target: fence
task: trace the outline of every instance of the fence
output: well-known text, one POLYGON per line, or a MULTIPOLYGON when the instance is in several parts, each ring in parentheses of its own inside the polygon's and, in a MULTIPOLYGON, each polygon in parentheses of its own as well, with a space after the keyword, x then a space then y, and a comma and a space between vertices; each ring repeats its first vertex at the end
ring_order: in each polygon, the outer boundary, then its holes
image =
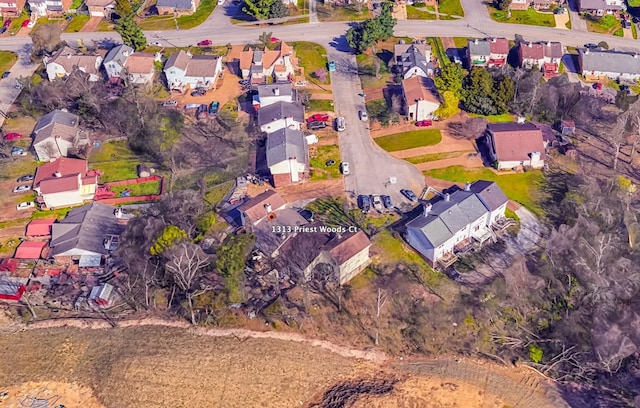
POLYGON ((154 175, 152 176, 144 177, 133 179, 124 180, 104 183, 104 187, 112 187, 130 185, 143 183, 157 181, 161 181, 164 179, 160 176, 154 175))
POLYGON ((160 195, 149 195, 145 196, 135 196, 125 197, 111 198, 96 200, 101 203, 110 204, 120 204, 136 202, 159 201, 162 196, 160 195))

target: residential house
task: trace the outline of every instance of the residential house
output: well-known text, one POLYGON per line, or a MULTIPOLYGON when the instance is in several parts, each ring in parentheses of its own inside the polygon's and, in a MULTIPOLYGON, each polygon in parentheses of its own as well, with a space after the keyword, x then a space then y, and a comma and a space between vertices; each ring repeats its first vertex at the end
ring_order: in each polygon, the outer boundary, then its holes
POLYGON ((0 0, 0 15, 5 16, 16 16, 20 14, 25 5, 26 0, 0 0))
POLYGON ((544 165, 545 151, 542 133, 540 129, 534 124, 529 122, 525 123, 513 123, 490 123, 487 127, 486 134, 491 156, 489 160, 497 162, 497 167, 499 170, 506 169, 510 169, 522 166, 529 166, 533 168, 542 168, 544 165))
POLYGON ((170 14, 176 16, 194 13, 197 9, 199 4, 199 0, 158 0, 156 4, 157 9, 159 15, 165 15, 170 14))
POLYGON ((33 16, 34 13, 37 17, 60 17, 69 10, 68 8, 71 4, 71 2, 64 2, 61 0, 28 0, 29 8, 33 16))
POLYGON ((110 18, 112 13, 115 11, 115 0, 87 0, 85 2, 91 17, 103 17, 110 18))
POLYGON ((117 248, 120 234, 126 229, 126 222, 122 222, 122 212, 115 207, 103 203, 94 202, 71 210, 64 219, 52 225, 51 251, 50 255, 59 263, 75 263, 82 267, 100 266, 104 258, 117 248))
POLYGON ((368 237, 361 229, 356 232, 350 232, 342 234, 336 234, 323 248, 316 262, 331 265, 336 274, 336 278, 341 285, 345 284, 368 266, 371 262, 369 250, 372 244, 368 237))
POLYGON ((612 14, 615 12, 626 10, 626 5, 624 0, 577 0, 578 8, 580 12, 587 12, 597 16, 602 16, 606 14, 612 14))
POLYGON ((290 80, 297 68, 298 64, 298 60, 292 47, 282 41, 274 50, 249 50, 241 52, 239 63, 243 79, 250 79, 253 84, 268 83, 267 78, 271 78, 277 82, 285 82, 290 80))
POLYGON ((402 89, 405 102, 405 111, 408 120, 418 121, 435 118, 435 112, 440 105, 440 101, 436 91, 435 86, 431 80, 420 76, 415 76, 402 81, 402 89))
POLYGON ((531 6, 536 10, 548 10, 552 8, 554 6, 561 6, 566 4, 566 0, 532 0, 531 2, 531 6))
POLYGON ((466 246, 474 242, 483 243, 496 237, 491 227, 498 221, 503 218, 508 200, 498 185, 493 182, 480 180, 471 184, 467 183, 463 190, 458 190, 450 194, 445 194, 437 200, 424 204, 422 213, 414 219, 407 223, 405 237, 410 245, 434 266, 438 264, 444 267, 452 265, 456 259, 454 252, 459 248, 466 246))
POLYGON ((530 4, 530 0, 512 0, 510 4, 510 9, 513 10, 526 10, 529 8, 530 4))
POLYGON ((89 144, 89 140, 87 136, 79 130, 79 117, 64 110, 56 109, 40 118, 37 123, 33 131, 33 147, 37 156, 39 161, 46 162, 61 157, 66 157, 89 144))
POLYGON ((288 83, 263 84, 257 85, 257 92, 253 98, 253 106, 255 110, 259 110, 261 107, 265 107, 273 104, 277 102, 287 102, 291 103, 296 101, 295 91, 292 87, 291 83, 287 82, 288 83))
POLYGON ((309 170, 309 158, 307 141, 301 130, 296 130, 287 128, 283 128, 268 134, 266 145, 266 160, 271 174, 274 187, 278 187, 295 183, 305 180, 308 176, 309 170))
POLYGON ((88 170, 88 163, 86 160, 67 158, 64 157, 43 165, 37 168, 33 185, 34 191, 38 194, 37 201, 49 208, 65 207, 82 204, 85 201, 92 200, 96 191, 98 182, 98 173, 88 170))
POLYGON ((302 104, 298 102, 284 102, 280 101, 262 108, 258 112, 258 124, 262 132, 272 133, 280 129, 288 128, 294 130, 300 130, 301 126, 304 122, 304 108, 302 104))
POLYGON ((76 69, 89 75, 89 81, 98 81, 100 77, 99 70, 102 60, 101 55, 86 55, 78 54, 72 49, 65 46, 54 54, 53 57, 45 57, 44 61, 49 81, 68 76, 76 69))
POLYGON ((155 69, 155 62, 160 60, 160 54, 136 52, 130 47, 126 45, 120 45, 111 49, 107 54, 103 62, 103 65, 109 79, 122 77, 123 71, 126 72, 128 81, 134 84, 150 84, 153 80, 155 69))
POLYGON ((559 68, 563 53, 562 44, 558 42, 524 42, 519 45, 518 49, 519 63, 521 67, 531 69, 536 66, 544 72, 545 76, 552 76, 559 72, 559 68))
POLYGON ((488 67, 503 67, 506 63, 507 59, 510 49, 509 41, 505 38, 492 38, 488 40, 490 49, 490 55, 488 63, 488 67))
POLYGON ((468 40, 467 51, 467 59, 469 67, 479 66, 486 67, 499 67, 504 66, 510 49, 509 42, 506 38, 492 38, 490 39, 478 39, 468 40))
POLYGON ((251 225, 256 225, 272 213, 285 208, 286 202, 278 193, 272 190, 266 190, 266 191, 250 199, 238 207, 240 214, 240 221, 242 226, 251 225))
POLYGON ((56 221, 55 217, 54 219, 38 219, 30 221, 28 225, 26 231, 26 236, 32 238, 38 237, 47 236, 51 235, 51 228, 52 224, 56 221))
POLYGON ((580 72, 588 81, 599 81, 607 79, 624 81, 629 82, 634 82, 640 79, 640 57, 637 53, 609 50, 579 49, 578 64, 580 72))
POLYGON ((422 43, 417 43, 409 44, 402 43, 394 45, 395 65, 398 74, 399 74, 405 79, 415 76, 429 77, 433 75, 434 70, 434 66, 431 62, 431 48, 428 44, 422 43))
POLYGON ((124 44, 122 44, 111 49, 106 55, 103 61, 103 65, 107 75, 107 78, 119 78, 129 55, 133 54, 134 52, 133 48, 124 44))
POLYGON ((165 65, 164 72, 166 76, 169 89, 183 91, 187 88, 193 89, 198 88, 215 89, 216 83, 223 70, 221 57, 206 55, 193 55, 187 52, 180 50, 170 56, 165 65))

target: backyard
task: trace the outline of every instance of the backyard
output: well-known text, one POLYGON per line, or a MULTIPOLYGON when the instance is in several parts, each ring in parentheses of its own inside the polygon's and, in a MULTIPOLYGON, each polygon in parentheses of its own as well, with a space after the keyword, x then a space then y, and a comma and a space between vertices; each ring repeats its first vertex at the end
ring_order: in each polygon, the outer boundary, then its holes
POLYGON ((12 66, 16 63, 18 59, 18 55, 16 53, 9 51, 0 51, 0 74, 10 70, 12 66))
POLYGON ((329 112, 334 111, 333 101, 329 99, 312 99, 308 101, 307 105, 310 111, 315 112, 329 112))
POLYGON ((193 14, 181 16, 176 19, 172 16, 155 16, 147 17, 138 21, 138 25, 145 30, 172 30, 176 28, 176 20, 178 25, 182 29, 191 29, 203 23, 215 9, 216 3, 212 0, 201 0, 197 9, 193 14))
POLYGON ((541 171, 529 171, 520 173, 498 174, 491 170, 486 168, 481 168, 471 169, 460 166, 452 166, 444 168, 431 170, 424 172, 425 176, 437 179, 460 183, 482 179, 496 182, 510 199, 519 203, 538 215, 542 215, 542 210, 538 203, 540 193, 539 189, 539 185, 543 178, 541 171))
POLYGON ((320 80, 311 76, 316 71, 322 69, 326 71, 328 62, 326 50, 321 45, 311 42, 299 41, 291 43, 298 58, 299 58, 300 64, 304 69, 306 78, 312 82, 330 83, 330 78, 328 72, 324 81, 320 81, 320 80))
POLYGON ((341 177, 339 166, 340 162, 340 154, 338 146, 332 145, 327 146, 316 146, 316 154, 310 157, 311 180, 323 180, 337 178, 341 177), (328 166, 327 163, 331 159, 334 163, 328 166))
POLYGON ((480 117, 486 119, 488 122, 495 123, 513 122, 515 119, 513 115, 508 113, 505 113, 497 115, 481 115, 469 113, 470 118, 471 117, 480 117))
POLYGON ((107 182, 138 178, 137 165, 141 163, 140 158, 131 151, 125 142, 110 142, 93 149, 89 157, 89 165, 91 169, 97 169, 103 172, 103 176, 100 179, 101 182, 107 182))
POLYGON ((356 56, 356 60, 358 65, 358 74, 360 77, 363 89, 365 92, 370 89, 384 87, 392 78, 386 61, 380 58, 380 55, 384 56, 388 55, 390 60, 393 53, 387 50, 380 50, 379 55, 361 54, 356 56), (377 69, 378 72, 376 74, 376 63, 378 64, 377 69))
POLYGON ((554 15, 549 13, 540 13, 531 8, 526 10, 511 10, 511 18, 507 17, 507 12, 495 8, 491 6, 487 6, 489 10, 491 18, 496 21, 504 23, 509 23, 531 25, 549 27, 555 27, 555 22, 554 15))
POLYGON ((138 196, 153 195, 160 194, 161 190, 161 181, 152 181, 148 182, 128 185, 124 186, 114 186, 110 187, 111 191, 115 192, 118 197, 121 196, 121 193, 126 190, 129 191, 130 196, 138 196))
POLYGON ((440 130, 436 129, 425 129, 423 130, 419 130, 400 133, 381 137, 374 139, 377 144, 386 151, 391 152, 404 150, 426 146, 432 146, 438 144, 442 139, 440 130))

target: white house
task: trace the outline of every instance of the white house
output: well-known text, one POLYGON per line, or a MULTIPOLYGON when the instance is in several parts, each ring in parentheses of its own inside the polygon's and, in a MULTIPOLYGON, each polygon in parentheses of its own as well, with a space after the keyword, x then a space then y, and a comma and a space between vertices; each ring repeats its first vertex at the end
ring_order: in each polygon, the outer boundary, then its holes
POLYGON ((256 110, 273 104, 277 102, 295 102, 296 98, 291 83, 287 82, 288 83, 261 84, 257 86, 257 92, 253 98, 253 105, 256 110))
POLYGON ((63 6, 63 2, 60 0, 28 0, 29 7, 31 11, 31 13, 35 13, 37 17, 58 16, 62 14, 67 11, 63 6))
POLYGON ((269 134, 268 133, 266 145, 266 156, 267 162, 272 178, 274 187, 278 187, 301 182, 307 178, 309 170, 309 162, 308 145, 302 131, 288 128, 283 128, 269 134))
POLYGON ((425 78, 421 76, 414 76, 402 81, 402 87, 405 104, 405 110, 407 119, 414 121, 418 121, 435 118, 435 111, 440 107, 440 101, 435 89, 435 86, 430 79, 425 78))
POLYGON ((503 218, 508 200, 500 188, 493 182, 480 180, 465 186, 464 190, 458 190, 450 194, 446 194, 438 201, 424 204, 422 214, 407 223, 405 237, 408 243, 434 266, 439 263, 446 267, 455 262, 455 250, 474 241, 482 243, 490 239, 495 239, 495 235, 492 230, 492 226, 498 219, 503 218))
POLYGON ((7 16, 12 15, 18 15, 24 6, 25 0, 18 1, 14 0, 0 0, 0 14, 7 16))
POLYGON ((394 53, 396 58, 395 65, 397 73, 401 75, 405 80, 414 76, 431 77, 434 71, 434 66, 431 62, 431 50, 429 45, 420 43, 408 44, 401 43, 394 46, 394 53))
POLYGON ((75 68, 89 75, 89 81, 98 81, 100 78, 99 70, 102 60, 101 55, 84 55, 78 54, 72 49, 68 47, 63 47, 50 58, 46 57, 44 59, 46 70, 49 81, 65 77, 72 73, 75 68))
POLYGON ((535 65, 544 72, 546 76, 551 76, 559 72, 559 67, 563 53, 562 44, 558 42, 523 42, 519 44, 518 52, 519 62, 520 66, 527 69, 532 69, 535 65))
POLYGON ((69 156, 69 150, 81 148, 89 143, 89 139, 84 134, 80 132, 79 125, 79 117, 66 111, 60 110, 55 110, 45 115, 39 119, 33 131, 33 147, 37 156, 39 161, 46 162, 61 157, 69 156))
POLYGON ((486 134, 490 149, 491 159, 496 162, 498 170, 505 169, 510 169, 523 166, 529 166, 533 168, 544 168, 545 150, 542 132, 535 124, 529 122, 525 123, 512 123, 492 123, 488 124, 486 134))
POLYGON ((106 72, 108 78, 119 78, 122 71, 129 55, 133 54, 134 52, 133 48, 127 45, 122 44, 111 49, 106 55, 103 61, 103 66, 106 72))
POLYGON ((640 55, 631 52, 613 51, 597 49, 579 49, 579 56, 578 60, 579 64, 580 72, 588 81, 598 81, 606 79, 634 82, 640 79, 640 55))
POLYGON ((104 68, 109 79, 114 78, 121 78, 126 71, 128 82, 135 84, 150 84, 153 80, 155 69, 155 62, 160 60, 160 54, 136 52, 130 47, 126 45, 121 45, 113 48, 108 52, 103 62, 104 68))
POLYGON ((178 90, 182 92, 187 88, 193 89, 198 88, 215 89, 216 83, 223 70, 221 57, 206 55, 193 55, 187 52, 181 50, 171 55, 172 56, 166 62, 164 70, 167 80, 168 86, 170 90, 178 90))
POLYGON ((94 17, 110 17, 115 9, 115 0, 86 0, 85 3, 91 16, 94 17))
POLYGON ((467 47, 467 52, 468 66, 471 67, 475 66, 490 67, 500 67, 506 64, 507 57, 510 49, 509 42, 506 38, 491 38, 489 39, 478 39, 468 40, 467 47))
POLYGON ((258 124, 262 132, 272 133, 278 130, 287 128, 293 130, 300 130, 301 126, 304 122, 304 108, 301 103, 283 102, 279 101, 271 105, 261 108, 258 112, 258 124))
POLYGON ((361 229, 356 232, 351 232, 343 234, 338 234, 327 243, 323 249, 319 258, 322 261, 333 266, 336 273, 338 282, 342 285, 346 284, 350 280, 362 271, 371 263, 370 252, 371 242, 367 236, 361 229))
POLYGON ((596 15, 597 16, 602 16, 606 14, 612 14, 617 11, 626 10, 627 7, 624 0, 578 0, 577 2, 578 8, 580 12, 588 12, 596 15))
POLYGON ((53 208, 66 207, 81 204, 85 201, 92 200, 95 194, 98 182, 98 177, 97 173, 88 170, 88 163, 86 160, 67 158, 64 157, 43 165, 37 168, 34 180, 34 191, 38 194, 37 201, 49 208, 53 208))
POLYGON ((252 83, 256 84, 261 83, 267 83, 267 78, 270 77, 277 81, 288 81, 294 73, 297 68, 298 60, 295 56, 294 48, 281 41, 275 50, 249 50, 241 52, 239 63, 243 78, 250 79, 252 83))

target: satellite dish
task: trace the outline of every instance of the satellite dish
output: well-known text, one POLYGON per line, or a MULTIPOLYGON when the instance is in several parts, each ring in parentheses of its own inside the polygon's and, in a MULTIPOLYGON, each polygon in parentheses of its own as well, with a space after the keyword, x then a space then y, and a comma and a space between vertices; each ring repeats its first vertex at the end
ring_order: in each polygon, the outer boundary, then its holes
POLYGON ((389 184, 396 184, 397 180, 397 178, 395 177, 390 177, 389 180, 389 184))

